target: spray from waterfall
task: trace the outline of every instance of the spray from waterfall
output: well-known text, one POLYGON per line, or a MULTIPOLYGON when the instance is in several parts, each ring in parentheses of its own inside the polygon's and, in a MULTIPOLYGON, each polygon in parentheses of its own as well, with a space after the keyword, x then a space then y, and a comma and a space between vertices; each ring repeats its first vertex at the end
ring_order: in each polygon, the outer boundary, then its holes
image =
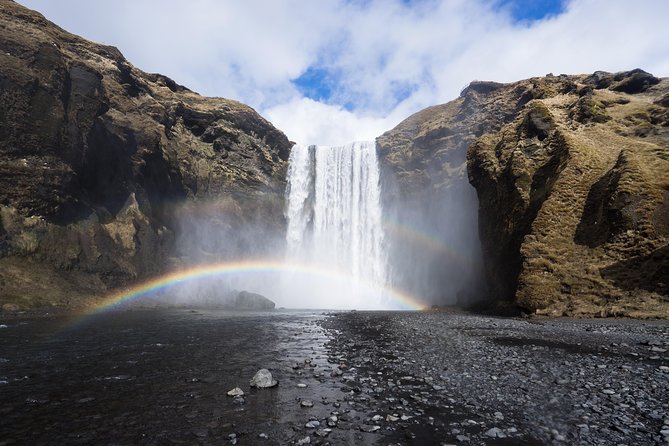
POLYGON ((388 306, 382 293, 373 293, 374 285, 381 289, 387 284, 387 258, 384 236, 378 163, 375 142, 357 142, 335 147, 294 145, 290 155, 287 182, 287 203, 286 214, 288 225, 286 239, 288 261, 308 263, 319 267, 338 271, 351 275, 349 283, 332 287, 327 284, 315 282, 309 283, 298 277, 289 277, 291 292, 305 294, 297 301, 308 298, 312 306, 321 306, 325 308, 383 308, 388 306))

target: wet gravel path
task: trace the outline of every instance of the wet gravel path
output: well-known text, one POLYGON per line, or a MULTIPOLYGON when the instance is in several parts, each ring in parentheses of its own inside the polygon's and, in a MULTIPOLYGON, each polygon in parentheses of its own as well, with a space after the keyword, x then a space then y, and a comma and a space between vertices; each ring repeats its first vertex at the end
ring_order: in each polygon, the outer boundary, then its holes
POLYGON ((0 444, 44 444, 364 444, 667 444, 669 425, 669 324, 664 322, 618 321, 521 320, 438 313, 358 312, 324 314, 315 312, 231 313, 198 310, 134 311, 106 314, 72 326, 64 317, 0 317, 0 444), (251 389, 248 382, 259 368, 269 368, 280 385, 270 389, 251 389), (236 386, 245 391, 242 399, 225 395, 236 386))
POLYGON ((669 323, 622 320, 529 320, 435 313, 374 313, 352 312, 337 314, 322 324, 336 334, 328 345, 332 356, 339 356, 344 379, 350 390, 347 398, 353 407, 366 408, 371 417, 367 419, 367 426, 375 426, 397 444, 535 444, 638 445, 669 444, 669 323))

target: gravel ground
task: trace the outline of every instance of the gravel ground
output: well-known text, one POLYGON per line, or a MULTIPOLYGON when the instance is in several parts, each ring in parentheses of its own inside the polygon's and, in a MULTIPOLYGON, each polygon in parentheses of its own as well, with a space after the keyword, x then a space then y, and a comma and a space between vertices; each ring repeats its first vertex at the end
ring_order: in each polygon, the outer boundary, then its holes
POLYGON ((61 316, 0 316, 0 445, 102 444, 106 445, 219 444, 357 444, 368 445, 495 444, 502 445, 565 444, 640 445, 669 443, 669 323, 625 320, 530 320, 441 313, 368 312, 329 313, 307 312, 240 313, 174 310, 132 311, 101 315, 76 324, 61 316), (260 368, 268 368, 279 385, 269 389, 252 389, 248 382, 260 368), (226 394, 237 386, 245 394, 233 398, 226 394))
POLYGON ((627 320, 528 320, 439 313, 380 313, 353 312, 337 314, 324 321, 323 326, 334 334, 328 346, 330 354, 341 362, 342 379, 350 390, 346 398, 353 406, 379 416, 368 420, 369 426, 377 426, 397 444, 523 444, 648 445, 669 443, 669 326, 667 322, 650 322, 627 320))

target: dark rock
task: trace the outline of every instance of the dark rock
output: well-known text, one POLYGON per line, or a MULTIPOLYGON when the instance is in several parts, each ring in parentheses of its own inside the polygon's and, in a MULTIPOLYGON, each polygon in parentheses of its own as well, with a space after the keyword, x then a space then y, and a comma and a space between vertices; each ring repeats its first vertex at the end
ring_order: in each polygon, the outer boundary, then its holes
POLYGON ((263 296, 262 295, 245 291, 242 291, 237 294, 233 304, 233 308, 239 310, 270 310, 275 308, 275 303, 263 296))
MULTIPOLYGON (((202 97, 162 75, 145 73, 129 64, 116 48, 95 44, 67 32, 11 0, 0 7, 0 221, 0 302, 25 306, 82 304, 87 298, 185 264, 202 249, 219 249, 191 239, 181 245, 193 246, 190 253, 179 249, 181 237, 195 233, 189 223, 196 220, 214 226, 224 220, 232 235, 257 220, 264 221, 270 231, 283 232, 283 209, 284 173, 291 144, 285 136, 248 106, 226 99, 202 97), (212 203, 224 203, 213 213, 212 203), (232 149, 245 156, 229 155, 232 149)), ((246 249, 242 237, 228 237, 238 244, 227 249, 246 249)))
POLYGON ((262 388, 267 388, 274 387, 278 385, 278 381, 274 379, 271 373, 268 369, 260 369, 254 376, 249 383, 251 387, 262 388))
POLYGON ((625 75, 613 77, 618 81, 609 88, 612 90, 632 94, 640 93, 646 91, 649 87, 659 83, 660 79, 640 69, 636 69, 623 74, 625 75), (619 81, 617 77, 623 77, 619 81))

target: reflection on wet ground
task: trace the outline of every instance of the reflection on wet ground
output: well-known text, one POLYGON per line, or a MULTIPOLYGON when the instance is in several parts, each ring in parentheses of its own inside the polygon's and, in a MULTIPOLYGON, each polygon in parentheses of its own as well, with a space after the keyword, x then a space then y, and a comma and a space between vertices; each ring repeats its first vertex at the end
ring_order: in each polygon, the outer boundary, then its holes
MULTIPOLYGON (((326 333, 317 323, 325 316, 312 312, 234 313, 218 311, 156 310, 111 313, 90 318, 82 323, 70 324, 63 318, 22 318, 1 322, 6 326, 0 333, 0 444, 222 444, 282 444, 303 439, 316 431, 304 427, 311 420, 324 420, 339 410, 340 384, 329 378, 335 367, 328 363, 324 344, 328 341, 326 333), (268 368, 280 382, 279 387, 259 390, 249 388, 249 380, 259 368, 268 368), (225 394, 234 387, 241 387, 246 394, 242 404, 225 394), (301 399, 312 400, 310 409, 300 405, 301 399)), ((367 443, 366 434, 347 430, 334 431, 322 425, 319 433, 330 441, 367 443)), ((339 417, 344 420, 357 414, 350 412, 339 417)))

